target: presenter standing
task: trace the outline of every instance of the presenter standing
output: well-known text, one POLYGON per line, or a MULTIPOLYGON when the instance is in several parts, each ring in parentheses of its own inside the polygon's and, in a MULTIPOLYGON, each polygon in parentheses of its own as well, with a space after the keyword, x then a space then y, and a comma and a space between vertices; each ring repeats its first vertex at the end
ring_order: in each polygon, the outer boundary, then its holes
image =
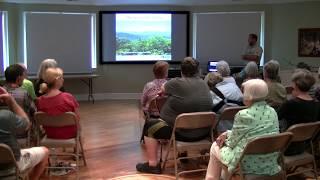
POLYGON ((247 46, 245 51, 243 55, 242 54, 242 59, 246 61, 254 61, 259 67, 260 60, 262 56, 263 50, 257 42, 258 38, 259 37, 255 34, 249 34, 248 41, 248 46, 247 46))
MULTIPOLYGON (((262 56, 263 50, 258 43, 258 36, 255 34, 251 33, 248 37, 248 44, 242 56, 242 60, 249 62, 255 62, 259 68, 260 61, 262 56)), ((240 87, 243 82, 247 77, 247 73, 245 72, 245 68, 244 68, 240 71, 242 72, 237 73, 234 75, 237 85, 240 87)))

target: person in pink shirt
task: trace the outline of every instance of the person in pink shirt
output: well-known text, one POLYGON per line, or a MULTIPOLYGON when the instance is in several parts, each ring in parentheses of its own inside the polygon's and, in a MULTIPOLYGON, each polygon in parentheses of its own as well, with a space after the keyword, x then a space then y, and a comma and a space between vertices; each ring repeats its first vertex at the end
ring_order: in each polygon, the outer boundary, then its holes
MULTIPOLYGON (((78 120, 80 119, 78 109, 79 109, 79 105, 75 98, 69 93, 65 92, 61 92, 60 89, 63 85, 64 80, 63 77, 63 73, 62 69, 58 68, 48 68, 44 75, 44 82, 40 86, 40 90, 43 95, 38 99, 37 104, 38 111, 41 111, 53 116, 60 115, 66 112, 74 112, 77 116, 78 120)), ((44 127, 48 138, 65 139, 72 138, 76 136, 77 129, 76 126, 66 126, 64 127, 58 127, 60 128, 52 127, 44 127)))
MULTIPOLYGON (((168 75, 169 64, 167 62, 163 61, 158 61, 154 64, 153 69, 153 71, 155 79, 152 81, 147 83, 144 87, 141 99, 141 103, 143 111, 146 112, 149 110, 149 104, 152 99, 156 97, 161 90, 161 88, 167 81, 166 79, 168 75)), ((156 116, 159 115, 159 111, 158 113, 156 109, 155 111, 151 112, 156 114, 152 114, 156 116)))

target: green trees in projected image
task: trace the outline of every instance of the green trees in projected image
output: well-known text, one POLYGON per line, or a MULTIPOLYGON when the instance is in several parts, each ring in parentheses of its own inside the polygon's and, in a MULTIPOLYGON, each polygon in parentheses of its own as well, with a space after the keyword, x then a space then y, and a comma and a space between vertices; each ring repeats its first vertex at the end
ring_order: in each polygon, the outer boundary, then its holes
POLYGON ((171 54, 171 39, 166 38, 161 36, 153 36, 147 39, 131 40, 123 38, 116 38, 117 43, 116 44, 116 53, 119 54, 124 54, 132 52, 142 52, 151 55, 158 55, 171 54))

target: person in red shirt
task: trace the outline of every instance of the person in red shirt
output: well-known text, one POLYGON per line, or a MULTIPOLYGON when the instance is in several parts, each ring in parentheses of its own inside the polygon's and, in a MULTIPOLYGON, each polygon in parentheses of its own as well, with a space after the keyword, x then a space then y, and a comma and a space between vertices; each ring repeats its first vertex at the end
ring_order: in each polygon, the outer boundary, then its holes
MULTIPOLYGON (((37 102, 37 106, 38 110, 46 113, 49 115, 56 116, 62 114, 66 112, 74 112, 77 116, 78 120, 80 119, 78 109, 79 105, 75 98, 69 93, 65 92, 61 92, 60 89, 63 85, 64 80, 63 77, 63 73, 62 69, 58 68, 48 68, 44 75, 44 82, 40 86, 40 91, 45 94, 40 97, 37 102)), ((76 136, 76 132, 77 130, 76 126, 67 126, 63 127, 58 127, 60 128, 52 127, 44 127, 48 138, 65 139, 72 138, 76 136)))

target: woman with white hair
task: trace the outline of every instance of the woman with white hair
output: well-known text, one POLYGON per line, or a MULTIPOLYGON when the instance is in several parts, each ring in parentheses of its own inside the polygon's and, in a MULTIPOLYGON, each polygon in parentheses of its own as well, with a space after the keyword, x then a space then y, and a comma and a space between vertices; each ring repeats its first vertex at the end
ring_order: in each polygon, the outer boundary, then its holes
POLYGON ((217 68, 217 72, 220 73, 223 78, 223 81, 236 84, 236 83, 235 79, 231 76, 230 75, 231 71, 229 65, 226 61, 222 60, 223 61, 219 61, 216 66, 217 68))
POLYGON ((44 84, 44 77, 45 73, 48 68, 54 68, 58 66, 58 65, 55 59, 46 59, 42 61, 39 67, 37 75, 38 78, 35 84, 35 92, 37 96, 38 97, 44 94, 42 93, 38 92, 40 91, 40 86, 43 82, 44 84))
MULTIPOLYGON (((244 90, 244 95, 243 102, 248 108, 240 111, 236 114, 234 124, 232 130, 221 134, 213 144, 211 148, 209 163, 206 176, 206 180, 220 180, 222 168, 230 172, 236 168, 244 148, 250 140, 260 136, 279 133, 279 128, 277 112, 264 101, 268 94, 268 89, 267 85, 263 80, 257 79, 252 80, 249 80, 243 84, 244 90)), ((280 168, 277 163, 278 155, 277 153, 270 153, 272 154, 254 155, 246 155, 241 162, 244 174, 253 174, 274 175, 280 172, 280 168)))

